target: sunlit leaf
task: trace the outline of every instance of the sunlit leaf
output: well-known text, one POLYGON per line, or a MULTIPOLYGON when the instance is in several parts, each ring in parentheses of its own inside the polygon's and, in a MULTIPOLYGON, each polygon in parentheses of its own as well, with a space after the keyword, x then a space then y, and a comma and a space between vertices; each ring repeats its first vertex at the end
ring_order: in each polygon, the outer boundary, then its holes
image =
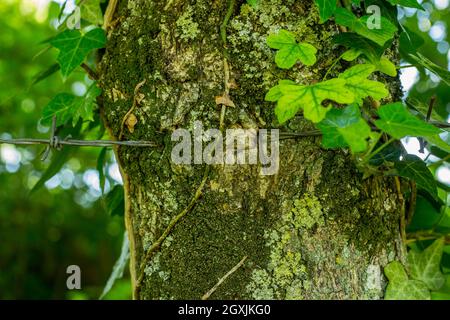
POLYGON ((279 122, 282 123, 295 116, 299 109, 303 109, 305 118, 317 123, 321 121, 325 118, 326 113, 330 110, 331 106, 325 107, 321 105, 324 100, 332 100, 339 103, 351 103, 354 99, 354 95, 345 87, 346 81, 343 79, 332 79, 330 80, 307 86, 303 85, 298 85, 280 84, 279 86, 282 96, 278 101, 275 111, 279 122))
POLYGON ((296 39, 294 34, 288 31, 284 30, 280 30, 278 34, 273 34, 269 35, 267 39, 267 43, 270 47, 274 49, 278 49, 275 57, 275 61, 278 67, 285 69, 291 68, 297 61, 301 61, 305 65, 309 66, 313 65, 316 61, 316 55, 317 49, 311 45, 306 43, 297 43, 296 39))
POLYGON ((346 80, 346 87, 353 93, 355 98, 354 102, 360 104, 362 103, 363 99, 369 96, 376 100, 379 100, 388 96, 389 92, 388 91, 383 83, 371 80, 365 79, 375 70, 375 66, 368 64, 359 64, 347 70, 343 73, 339 75, 339 78, 346 80))

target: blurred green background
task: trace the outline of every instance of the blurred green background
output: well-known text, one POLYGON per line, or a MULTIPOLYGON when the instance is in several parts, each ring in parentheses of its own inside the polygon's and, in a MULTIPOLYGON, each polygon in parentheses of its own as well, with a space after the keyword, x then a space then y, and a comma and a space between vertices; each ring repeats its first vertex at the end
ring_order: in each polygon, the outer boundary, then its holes
MULTIPOLYGON (((37 191, 30 194, 31 189, 44 174, 51 160, 40 161, 42 147, 20 147, 2 144, 0 148, 0 299, 98 299, 120 253, 124 229, 122 216, 110 214, 100 187, 97 160, 101 149, 87 148, 71 149, 69 159, 60 170, 37 191), (68 291, 66 287, 66 267, 73 264, 79 265, 82 271, 82 290, 68 291)), ((55 35, 60 11, 64 0, 0 0, 0 138, 48 138, 49 128, 41 126, 39 122, 42 109, 54 95, 60 92, 70 92, 76 95, 83 95, 90 81, 81 69, 75 72, 64 84, 58 72, 35 85, 31 85, 35 76, 57 62, 55 49, 48 50, 45 40, 55 35)), ((423 38, 424 44, 417 50, 440 66, 448 69, 450 58, 448 28, 450 21, 449 0, 422 1, 427 13, 413 9, 401 9, 399 15, 403 25, 423 38)), ((437 95, 436 109, 441 120, 448 121, 450 111, 450 101, 449 88, 437 77, 424 70, 413 68, 401 68, 401 79, 407 95, 427 104, 432 95, 437 95)), ((122 182, 112 152, 108 151, 106 168, 106 192, 122 182)), ((124 279, 118 280, 106 299, 130 299, 129 275, 125 274, 124 279)), ((445 187, 450 185, 450 169, 448 162, 436 167, 437 177, 445 187)), ((405 139, 405 144, 409 152, 418 154, 419 144, 417 139, 405 139)), ((96 128, 85 139, 95 139, 103 135, 96 128)), ((427 151, 420 157, 435 161, 440 159, 435 155, 430 155, 427 151)), ((73 1, 68 1, 64 12, 69 13, 74 9, 73 1)), ((448 192, 441 192, 442 199, 448 203, 448 192)))
MULTIPOLYGON (((99 177, 96 167, 100 148, 70 148, 71 156, 55 176, 46 182, 44 186, 30 195, 31 190, 50 164, 50 158, 44 162, 40 160, 43 146, 19 147, 0 144, 0 299, 98 299, 120 253, 124 229, 122 216, 109 214, 99 184, 99 177), (82 274, 82 290, 68 291, 66 287, 66 267, 73 264, 80 266, 82 274)), ((49 129, 39 124, 42 109, 55 94, 63 91, 83 96, 89 81, 81 69, 63 83, 60 75, 56 73, 35 85, 31 85, 35 76, 56 62, 56 50, 47 50, 48 44, 41 42, 56 34, 57 20, 62 2, 13 0, 1 0, 0 7, 0 138, 23 137, 48 138, 49 129)), ((121 182, 121 178, 111 150, 107 153, 106 178, 105 192, 121 182)), ((129 280, 127 274, 124 279, 117 282, 106 298, 127 299, 131 297, 129 280)), ((94 131, 85 139, 96 139, 100 133, 94 131)), ((70 12, 74 8, 67 4, 65 11, 70 12)))

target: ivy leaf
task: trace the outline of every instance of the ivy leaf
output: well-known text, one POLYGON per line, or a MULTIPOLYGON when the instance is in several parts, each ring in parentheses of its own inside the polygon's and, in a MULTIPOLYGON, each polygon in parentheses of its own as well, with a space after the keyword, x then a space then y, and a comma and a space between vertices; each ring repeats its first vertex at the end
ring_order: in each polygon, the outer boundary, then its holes
POLYGON ((275 61, 278 67, 285 69, 289 69, 299 60, 304 64, 308 66, 315 64, 316 60, 316 55, 317 49, 311 45, 306 43, 297 43, 296 39, 294 34, 288 31, 284 30, 280 30, 278 34, 273 34, 269 35, 267 39, 267 43, 270 47, 274 49, 279 49, 275 57, 275 61))
POLYGON ((436 240, 422 252, 416 252, 411 250, 408 254, 407 258, 409 270, 412 278, 419 280, 426 284, 430 290, 438 290, 445 284, 445 279, 440 270, 440 262, 442 257, 444 244, 444 237, 436 240))
POLYGON ((86 57, 92 50, 104 47, 106 40, 104 31, 100 28, 96 28, 83 35, 77 30, 65 30, 50 41, 51 45, 60 50, 57 60, 61 67, 61 72, 64 79, 66 79, 73 71, 77 67, 84 61, 86 57))
POLYGON ((94 121, 93 114, 94 107, 96 104, 96 99, 101 93, 101 88, 100 90, 94 82, 89 88, 83 99, 77 98, 71 111, 72 113, 72 124, 75 125, 78 121, 81 118, 88 121, 94 121))
POLYGON ((384 84, 376 81, 366 79, 371 73, 375 71, 375 66, 368 64, 359 64, 348 69, 343 73, 339 75, 339 79, 344 79, 346 82, 346 87, 354 94, 355 100, 354 102, 358 104, 362 104, 363 99, 369 96, 376 100, 379 100, 388 96, 389 94, 388 90, 385 88, 384 84))
POLYGON ((426 140, 429 144, 433 145, 442 150, 448 153, 450 153, 450 146, 449 142, 450 134, 448 134, 446 142, 439 136, 441 135, 430 136, 426 138, 426 140))
POLYGON ((440 129, 439 129, 415 117, 404 107, 402 103, 398 102, 385 105, 379 108, 378 113, 381 119, 376 121, 375 120, 375 125, 380 129, 397 139, 400 139, 406 136, 426 137, 441 133, 440 129))
POLYGON ((419 194, 417 197, 415 209, 413 217, 411 222, 408 226, 407 231, 409 232, 413 232, 421 230, 427 230, 431 229, 441 221, 443 217, 439 209, 434 207, 432 203, 426 199, 426 198, 419 194))
POLYGON ((317 125, 323 134, 322 141, 322 145, 326 148, 340 148, 349 146, 353 153, 361 152, 367 150, 367 140, 370 136, 371 130, 367 123, 362 118, 358 106, 353 104, 343 109, 333 109, 328 112, 325 119, 317 125))
POLYGON ((374 42, 355 33, 348 32, 339 34, 334 37, 334 42, 336 43, 359 51, 367 57, 371 63, 375 64, 380 58, 384 50, 381 46, 378 45, 374 42))
POLYGON ((364 16, 359 19, 350 11, 344 8, 337 8, 334 15, 335 15, 336 22, 340 25, 345 26, 360 35, 378 44, 378 45, 383 46, 388 40, 392 39, 396 31, 397 31, 397 27, 388 20, 387 18, 381 17, 381 29, 369 29, 367 25, 367 20, 371 17, 367 16, 364 16))
POLYGON ((416 8, 422 10, 426 10, 416 1, 418 0, 389 0, 387 1, 393 5, 399 5, 405 7, 416 8))
POLYGON ((354 99, 354 95, 345 87, 346 81, 342 79, 332 79, 307 86, 303 85, 281 84, 279 86, 282 96, 278 101, 275 111, 279 122, 283 123, 296 115, 299 109, 303 107, 305 119, 306 118, 316 123, 322 121, 325 117, 326 113, 330 110, 331 106, 325 107, 321 106, 324 100, 332 100, 339 103, 352 103, 354 99))
POLYGON ((100 1, 98 0, 86 0, 82 3, 81 10, 81 15, 83 19, 87 21, 91 24, 98 25, 102 25, 103 23, 103 16, 100 5, 100 1))
POLYGON ((45 125, 50 125, 52 120, 53 116, 57 116, 57 126, 65 124, 72 119, 72 124, 74 127, 80 118, 84 120, 93 121, 93 112, 96 97, 101 93, 101 91, 94 82, 83 97, 76 97, 73 95, 66 93, 57 94, 43 109, 42 124, 45 125))
POLYGON ((386 291, 385 296, 385 300, 430 300, 431 296, 429 291, 427 287, 423 282, 415 280, 410 280, 404 268, 399 261, 393 261, 384 268, 385 274, 389 281, 386 291))
POLYGON ((280 88, 280 85, 295 85, 297 84, 293 81, 289 80, 280 80, 278 85, 275 86, 270 89, 267 93, 265 97, 265 101, 275 102, 279 100, 283 95, 280 88))
POLYGON ((362 53, 363 52, 357 49, 353 49, 353 48, 348 50, 342 55, 342 59, 349 62, 352 61, 353 61, 359 57, 362 53))
POLYGON ((334 13, 337 7, 337 0, 315 0, 316 5, 319 9, 320 21, 322 23, 326 22, 334 13))
POLYGON ((42 121, 41 121, 43 125, 50 125, 52 121, 53 116, 57 116, 57 121, 56 125, 59 126, 64 124, 68 122, 68 120, 73 116, 71 111, 75 100, 75 96, 67 93, 58 94, 44 107, 43 112, 42 121))
POLYGON ((404 26, 402 26, 403 31, 400 33, 399 38, 399 50, 403 59, 410 61, 409 53, 413 52, 417 52, 417 51, 425 42, 422 37, 408 28, 404 26))
POLYGON ((446 84, 450 86, 450 72, 443 68, 437 65, 427 58, 418 52, 417 51, 416 55, 412 54, 409 54, 410 58, 414 60, 414 62, 415 62, 421 66, 429 70, 441 78, 446 84))
POLYGON ((395 163, 395 168, 399 176, 415 181, 418 187, 426 191, 431 195, 437 199, 437 189, 436 182, 433 175, 428 168, 425 162, 418 157, 414 155, 408 155, 403 158, 403 160, 395 163))
POLYGON ((119 216, 123 216, 124 214, 125 207, 124 196, 124 191, 123 186, 119 185, 116 185, 106 196, 107 213, 112 216, 116 215, 119 216))
POLYGON ((377 70, 383 73, 392 77, 398 76, 397 75, 397 69, 395 65, 388 59, 386 57, 382 57, 379 61, 375 63, 376 69, 377 70))

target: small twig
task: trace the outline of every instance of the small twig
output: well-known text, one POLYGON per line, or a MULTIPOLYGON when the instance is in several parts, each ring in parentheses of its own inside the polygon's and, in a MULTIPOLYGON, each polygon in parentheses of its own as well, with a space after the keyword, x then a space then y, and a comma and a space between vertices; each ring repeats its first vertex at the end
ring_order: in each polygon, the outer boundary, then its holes
MULTIPOLYGON (((425 120, 426 122, 430 122, 433 109, 434 105, 436 101, 436 96, 433 96, 430 100, 430 101, 427 113, 425 120)), ((425 140, 421 137, 418 138, 420 146, 419 152, 424 154, 425 150, 426 144, 425 140)))
POLYGON ((426 118, 426 120, 428 123, 431 119, 432 112, 436 101, 438 97, 434 96, 432 97, 431 97, 428 110, 426 118))
POLYGON ((93 70, 85 63, 83 62, 81 65, 81 66, 87 73, 89 77, 93 80, 98 80, 99 78, 98 74, 93 70))
POLYGON ((214 286, 213 288, 212 288, 206 293, 202 296, 201 300, 207 300, 218 288, 226 279, 240 268, 244 263, 248 257, 246 256, 236 265, 226 274, 221 278, 218 281, 214 286))

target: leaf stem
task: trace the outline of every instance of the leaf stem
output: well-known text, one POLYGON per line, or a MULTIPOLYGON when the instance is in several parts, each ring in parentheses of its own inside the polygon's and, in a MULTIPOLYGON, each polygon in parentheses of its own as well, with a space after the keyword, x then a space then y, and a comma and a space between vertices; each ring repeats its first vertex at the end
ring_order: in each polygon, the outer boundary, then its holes
POLYGON ((327 77, 331 71, 335 66, 342 58, 344 54, 342 54, 337 58, 336 58, 332 65, 329 67, 324 77, 323 76, 323 81, 326 80, 327 77))

